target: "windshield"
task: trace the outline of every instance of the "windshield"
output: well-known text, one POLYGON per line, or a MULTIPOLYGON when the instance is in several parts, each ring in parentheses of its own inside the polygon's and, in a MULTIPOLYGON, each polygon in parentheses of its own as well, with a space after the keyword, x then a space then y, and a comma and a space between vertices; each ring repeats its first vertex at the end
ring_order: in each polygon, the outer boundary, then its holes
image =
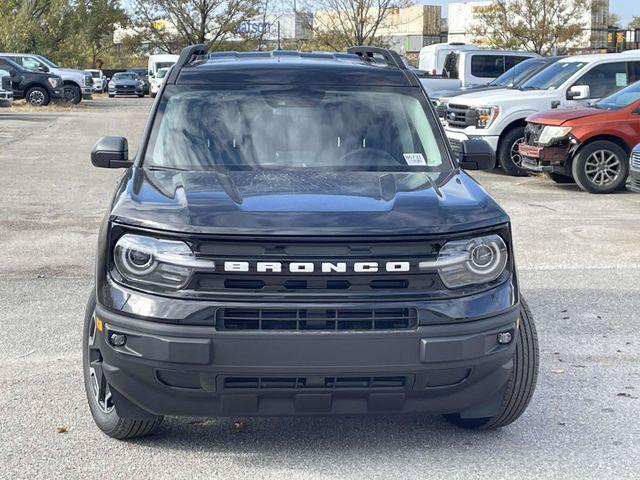
POLYGON ((165 62, 155 62, 156 69, 167 68, 172 66, 176 63, 173 61, 167 61, 165 62))
POLYGON ((41 56, 38 56, 36 57, 51 68, 58 68, 58 66, 51 61, 45 57, 41 56))
POLYGON ((600 100, 593 105, 597 108, 611 110, 617 110, 628 106, 640 100, 640 82, 637 82, 611 95, 600 100))
POLYGON ((522 84, 521 89, 534 89, 545 90, 558 88, 568 79, 585 66, 588 62, 564 62, 560 61, 553 64, 543 70, 522 84))
POLYGON ((434 119, 427 115, 426 102, 419 89, 405 88, 353 90, 345 89, 272 86, 246 89, 204 89, 195 87, 169 86, 165 91, 146 151, 145 166, 188 170, 309 169, 390 171, 448 171, 452 169, 442 141, 433 134, 438 131, 434 119))
POLYGON ((166 74, 169 70, 169 68, 162 68, 157 71, 157 78, 162 79, 160 78, 164 78, 166 74))
POLYGON ((101 76, 100 71, 96 71, 92 70, 90 72, 93 78, 100 78, 101 76))
POLYGON ((116 80, 137 80, 140 78, 134 73, 118 73, 114 75, 113 79, 116 80))
POLYGON ((546 65, 546 62, 542 62, 537 59, 533 59, 529 60, 526 60, 514 66, 488 84, 494 86, 511 87, 521 84, 526 78, 530 76, 533 71, 537 70, 544 65, 546 65))

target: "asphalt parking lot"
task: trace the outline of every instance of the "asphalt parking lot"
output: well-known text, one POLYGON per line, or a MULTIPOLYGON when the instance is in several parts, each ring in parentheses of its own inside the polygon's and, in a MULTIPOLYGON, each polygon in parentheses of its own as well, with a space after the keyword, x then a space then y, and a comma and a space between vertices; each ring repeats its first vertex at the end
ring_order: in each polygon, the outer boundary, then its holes
POLYGON ((91 287, 98 226, 120 172, 91 168, 89 158, 91 146, 100 135, 126 135, 134 152, 151 102, 150 98, 97 99, 70 110, 33 112, 0 110, 0 372, 0 478, 65 478, 122 477, 239 478, 381 478, 638 478, 640 460, 640 196, 629 192, 601 197, 584 193, 574 185, 558 185, 541 177, 513 178, 492 171, 473 174, 512 216, 521 284, 536 319, 542 353, 538 388, 529 409, 518 422, 498 432, 471 432, 457 429, 438 417, 411 416, 406 417, 166 419, 155 437, 122 443, 106 437, 93 425, 84 396, 81 366, 81 334, 84 305, 91 287))

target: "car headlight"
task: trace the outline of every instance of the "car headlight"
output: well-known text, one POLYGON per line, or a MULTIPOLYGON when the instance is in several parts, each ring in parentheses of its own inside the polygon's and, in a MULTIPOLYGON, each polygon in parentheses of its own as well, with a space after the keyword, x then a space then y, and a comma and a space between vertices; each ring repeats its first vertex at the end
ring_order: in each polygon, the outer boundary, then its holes
POLYGON ((442 247, 435 261, 419 262, 420 269, 437 271, 442 281, 446 287, 451 289, 471 285, 488 283, 498 278, 506 268, 508 257, 506 242, 497 234, 462 240, 456 240, 448 242, 442 247))
POLYGON ((168 240, 133 234, 125 234, 117 242, 114 249, 113 258, 116 269, 125 280, 134 283, 164 287, 175 290, 182 288, 188 283, 194 271, 199 268, 214 269, 214 263, 210 261, 197 259, 188 245, 181 241, 168 240))
POLYGON ((542 130, 538 140, 538 144, 543 145, 548 145, 567 136, 571 131, 571 127, 551 126, 545 126, 542 130))
POLYGON ((499 107, 495 106, 489 107, 482 107, 476 108, 476 128, 488 128, 493 122, 497 117, 499 113, 499 107))
POLYGON ((108 85, 108 87, 113 88, 115 88, 115 83, 113 82, 109 82, 108 85))
POLYGON ((53 87, 51 88, 57 88, 60 84, 59 80, 57 78, 53 77, 48 77, 50 78, 47 78, 48 83, 53 87))

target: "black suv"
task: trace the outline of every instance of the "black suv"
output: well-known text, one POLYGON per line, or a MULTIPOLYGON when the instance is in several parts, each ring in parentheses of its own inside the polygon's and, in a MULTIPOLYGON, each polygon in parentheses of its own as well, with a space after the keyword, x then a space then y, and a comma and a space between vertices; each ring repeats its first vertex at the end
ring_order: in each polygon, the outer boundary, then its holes
POLYGON ((8 71, 11 78, 12 87, 14 99, 26 99, 27 102, 35 106, 45 106, 52 100, 60 99, 62 95, 62 79, 58 76, 51 74, 27 69, 7 58, 0 57, 0 69, 8 71))
POLYGON ((508 425, 521 415, 533 394, 538 368, 537 336, 531 315, 519 292, 509 218, 481 186, 461 169, 491 168, 494 154, 484 141, 463 141, 459 163, 455 161, 435 112, 417 77, 394 51, 359 46, 344 54, 287 52, 209 53, 202 44, 184 49, 155 101, 136 158, 129 160, 127 142, 123 137, 104 137, 95 144, 91 157, 95 167, 126 168, 99 234, 95 288, 89 299, 84 322, 84 379, 90 410, 99 428, 112 437, 129 438, 154 432, 164 415, 223 416, 352 414, 413 412, 440 413, 462 427, 488 429, 508 425))

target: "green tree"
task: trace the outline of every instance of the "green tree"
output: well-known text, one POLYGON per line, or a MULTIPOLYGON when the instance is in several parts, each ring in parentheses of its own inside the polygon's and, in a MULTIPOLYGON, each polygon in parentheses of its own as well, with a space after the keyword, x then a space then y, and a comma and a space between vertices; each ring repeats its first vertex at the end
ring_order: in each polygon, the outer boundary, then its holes
POLYGON ((551 53, 555 50, 562 50, 565 45, 582 33, 584 26, 580 19, 585 17, 589 9, 590 3, 586 0, 495 0, 491 5, 475 7, 476 25, 471 32, 476 38, 477 42, 496 48, 510 49, 515 48, 543 54, 551 53))
POLYGON ((640 28, 640 16, 633 16, 627 27, 627 28, 632 29, 636 29, 640 28))

